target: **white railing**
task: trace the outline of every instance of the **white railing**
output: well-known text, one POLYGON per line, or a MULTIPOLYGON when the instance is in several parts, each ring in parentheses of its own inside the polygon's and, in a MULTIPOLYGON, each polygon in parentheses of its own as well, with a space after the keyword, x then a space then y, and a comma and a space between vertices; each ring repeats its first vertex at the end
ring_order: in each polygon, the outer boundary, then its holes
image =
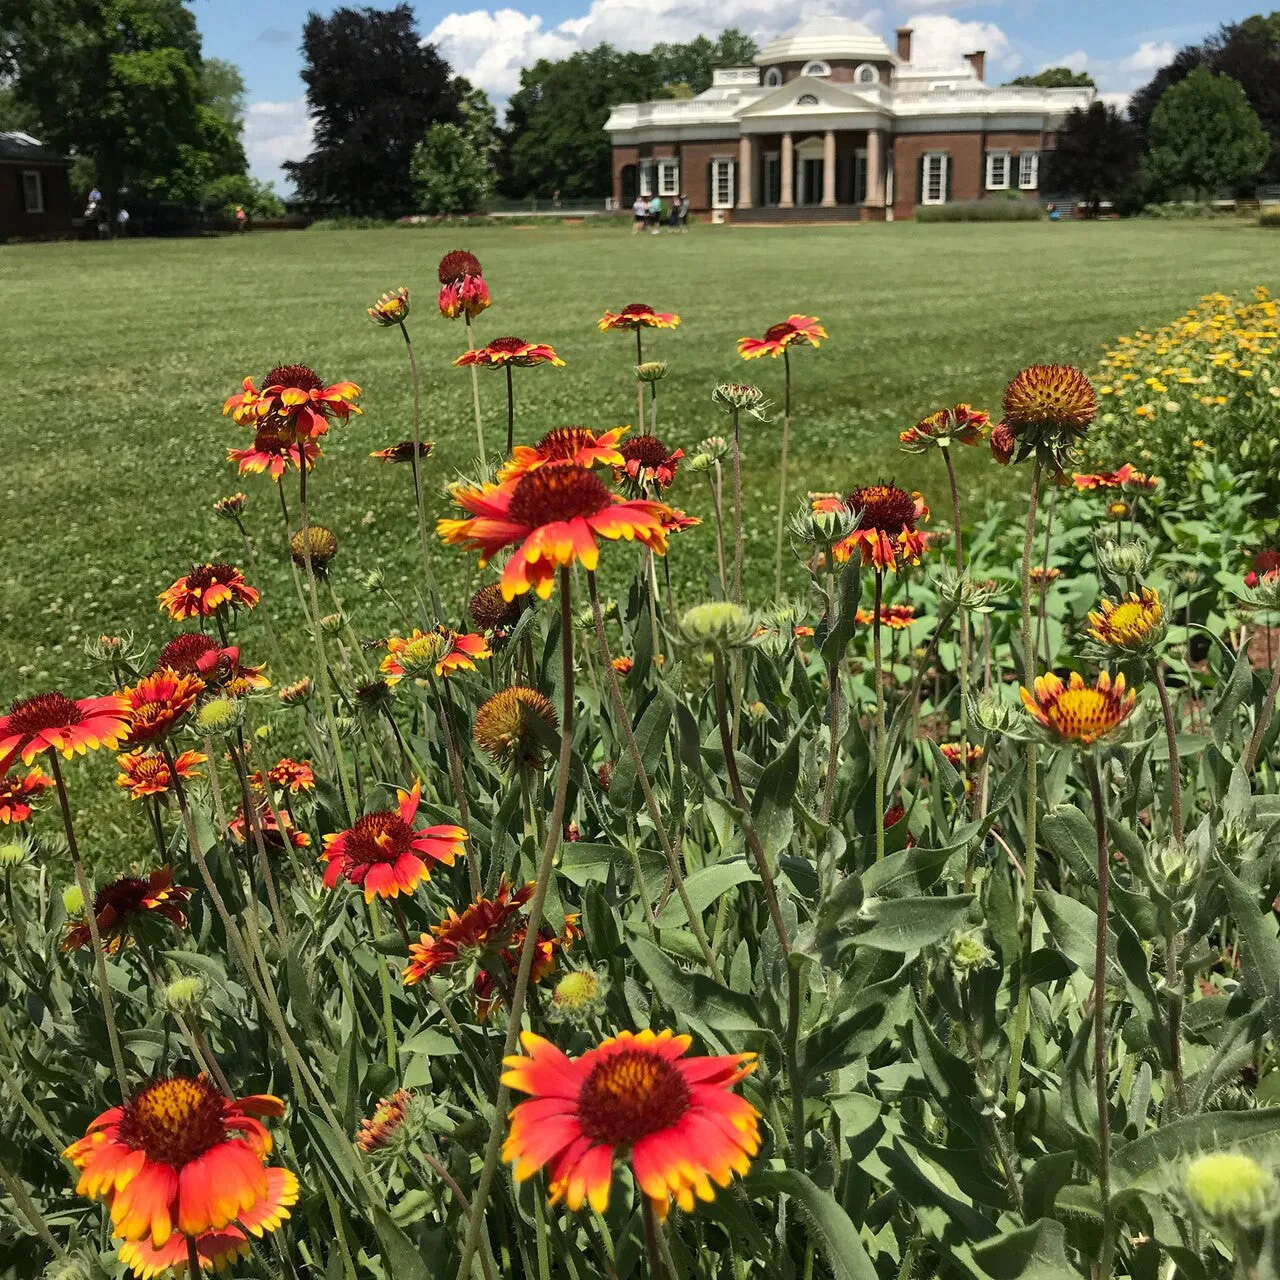
POLYGON ((1029 87, 1002 87, 1000 88, 944 89, 920 91, 898 91, 892 98, 893 105, 942 104, 950 102, 984 104, 995 106, 1013 105, 1046 109, 1063 109, 1075 106, 1086 106, 1094 99, 1094 89, 1087 87, 1052 89, 1029 87))
POLYGON ((736 98, 719 100, 679 99, 640 103, 626 103, 614 107, 606 127, 625 127, 631 125, 667 123, 722 119, 726 121, 733 120, 742 99, 736 98))

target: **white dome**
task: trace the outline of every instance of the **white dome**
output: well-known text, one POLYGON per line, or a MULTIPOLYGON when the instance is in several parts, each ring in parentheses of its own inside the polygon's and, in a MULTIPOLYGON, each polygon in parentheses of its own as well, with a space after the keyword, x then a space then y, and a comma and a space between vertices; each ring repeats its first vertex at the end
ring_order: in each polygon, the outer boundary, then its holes
POLYGON ((767 43, 753 61, 760 66, 815 58, 896 61, 885 41, 861 23, 832 15, 811 18, 767 43))

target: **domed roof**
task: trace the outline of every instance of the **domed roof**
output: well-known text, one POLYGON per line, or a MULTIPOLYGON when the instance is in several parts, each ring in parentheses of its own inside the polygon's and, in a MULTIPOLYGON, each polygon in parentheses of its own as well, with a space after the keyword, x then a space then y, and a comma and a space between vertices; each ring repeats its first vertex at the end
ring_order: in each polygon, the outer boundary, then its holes
POLYGON ((825 59, 896 60, 884 40, 862 23, 832 15, 811 18, 768 42, 753 61, 761 66, 782 62, 820 58, 825 59))

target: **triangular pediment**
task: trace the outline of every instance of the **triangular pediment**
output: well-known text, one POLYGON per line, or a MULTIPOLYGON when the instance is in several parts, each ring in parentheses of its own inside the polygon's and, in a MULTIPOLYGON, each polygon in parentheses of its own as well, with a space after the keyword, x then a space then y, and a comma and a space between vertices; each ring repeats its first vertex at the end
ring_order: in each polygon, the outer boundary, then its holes
POLYGON ((821 78, 801 76, 771 90, 743 107, 736 114, 739 119, 793 115, 846 114, 864 111, 870 113, 883 112, 884 106, 856 92, 855 86, 838 85, 821 78))

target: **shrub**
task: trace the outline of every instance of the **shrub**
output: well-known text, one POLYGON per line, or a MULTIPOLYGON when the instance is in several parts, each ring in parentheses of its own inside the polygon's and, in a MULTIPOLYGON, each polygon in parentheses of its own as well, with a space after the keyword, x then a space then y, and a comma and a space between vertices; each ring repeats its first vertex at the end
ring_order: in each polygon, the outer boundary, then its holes
POLYGON ((1140 216, 1164 220, 1194 220, 1221 216, 1210 204, 1195 201, 1183 200, 1144 204, 1140 216))
POLYGON ((1043 220, 1046 215, 1044 208, 1037 202, 1016 197, 1012 199, 988 199, 969 201, 951 202, 941 205, 916 206, 915 218, 921 222, 1025 222, 1043 220))
POLYGON ((310 230, 328 231, 378 229, 395 225, 392 220, 368 216, 344 215, 335 215, 316 219, 310 225, 310 230))
POLYGON ((1274 207, 1263 209, 1258 216, 1258 225, 1261 227, 1274 228, 1280 228, 1280 207, 1274 207))

